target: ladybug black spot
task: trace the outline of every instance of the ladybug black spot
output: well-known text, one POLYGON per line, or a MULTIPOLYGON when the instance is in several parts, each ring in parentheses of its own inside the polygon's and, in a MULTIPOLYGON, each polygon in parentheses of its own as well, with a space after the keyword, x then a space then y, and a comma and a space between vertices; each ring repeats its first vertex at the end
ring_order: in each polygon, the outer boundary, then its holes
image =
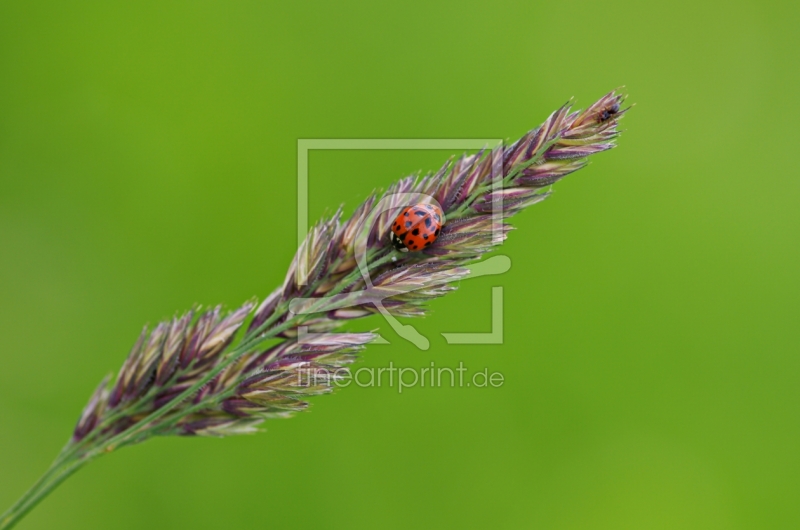
POLYGON ((429 234, 425 233, 427 234, 423 234, 423 238, 427 240, 429 238, 429 234))
POLYGON ((427 242, 423 245, 426 247, 430 246, 432 242, 430 241, 427 242))
POLYGON ((409 217, 409 215, 410 215, 408 211, 406 211, 405 213, 404 211, 404 216, 409 217))
POLYGON ((435 235, 438 236, 440 232, 440 230, 438 227, 435 231, 435 235))
POLYGON ((431 224, 431 219, 430 217, 426 217, 425 220, 425 226, 429 228, 430 228, 431 224))
POLYGON ((432 211, 433 209, 434 208, 430 205, 426 205, 426 207, 427 209, 432 211))
POLYGON ((408 228, 410 228, 412 226, 412 222, 410 221, 406 221, 405 223, 405 227, 408 228))
POLYGON ((416 210, 413 212, 418 216, 424 216, 425 214, 425 212, 424 211, 416 210))
POLYGON ((419 230, 420 229, 416 228, 412 231, 412 235, 416 236, 419 235, 419 230))
POLYGON ((412 248, 412 250, 417 250, 418 248, 417 244, 416 246, 415 244, 412 248))
POLYGON ((441 220, 440 216, 438 214, 434 214, 434 217, 437 222, 440 222, 441 220))

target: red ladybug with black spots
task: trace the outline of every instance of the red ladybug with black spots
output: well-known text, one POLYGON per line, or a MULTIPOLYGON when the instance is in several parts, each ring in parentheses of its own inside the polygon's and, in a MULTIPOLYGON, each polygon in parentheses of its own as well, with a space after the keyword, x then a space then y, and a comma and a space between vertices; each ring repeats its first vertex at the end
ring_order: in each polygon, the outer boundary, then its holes
POLYGON ((392 242, 395 248, 402 251, 420 251, 432 245, 439 235, 445 220, 442 210, 437 206, 429 204, 417 204, 403 210, 397 217, 392 225, 392 242))

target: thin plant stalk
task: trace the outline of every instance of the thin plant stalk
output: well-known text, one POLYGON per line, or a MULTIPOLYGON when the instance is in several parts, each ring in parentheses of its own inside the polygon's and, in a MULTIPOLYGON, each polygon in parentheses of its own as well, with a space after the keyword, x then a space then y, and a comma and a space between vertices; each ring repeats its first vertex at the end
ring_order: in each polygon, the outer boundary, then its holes
POLYGON ((425 315, 425 303, 456 288, 452 285, 469 274, 468 265, 503 241, 511 228, 506 221, 522 210, 549 197, 551 184, 587 165, 589 156, 615 147, 618 121, 628 109, 621 109, 623 97, 612 91, 583 111, 572 111, 570 102, 558 109, 541 125, 510 145, 448 161, 437 173, 403 178, 381 193, 372 193, 346 221, 340 211, 314 225, 292 261, 284 283, 257 306, 252 301, 225 315, 219 306, 202 311, 198 308, 142 332, 115 379, 108 375, 96 390, 82 414, 69 441, 44 475, 0 518, 0 530, 11 528, 64 480, 97 457, 157 435, 220 436, 257 432, 256 426, 265 419, 287 417, 308 407, 305 398, 332 391, 361 350, 378 335, 335 331, 345 322, 379 312, 388 318, 425 315), (400 253, 388 242, 395 216, 410 205, 438 204, 446 220, 435 240, 419 252, 400 253), (303 380, 303 371, 322 377, 303 380), (265 342, 279 342, 265 349, 265 342))

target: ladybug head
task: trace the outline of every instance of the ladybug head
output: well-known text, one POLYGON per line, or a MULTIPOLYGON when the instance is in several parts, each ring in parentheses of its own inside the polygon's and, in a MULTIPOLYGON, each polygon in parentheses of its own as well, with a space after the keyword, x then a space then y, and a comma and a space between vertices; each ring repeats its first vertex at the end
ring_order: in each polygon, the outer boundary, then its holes
POLYGON ((408 249, 402 241, 398 238, 396 234, 392 232, 391 235, 391 239, 393 247, 397 250, 401 252, 408 252, 408 249))

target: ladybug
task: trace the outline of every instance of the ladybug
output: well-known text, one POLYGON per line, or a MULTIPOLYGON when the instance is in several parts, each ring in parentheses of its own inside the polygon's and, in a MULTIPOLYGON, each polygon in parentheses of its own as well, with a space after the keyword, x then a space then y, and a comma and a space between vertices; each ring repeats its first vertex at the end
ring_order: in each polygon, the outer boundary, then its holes
POLYGON ((404 251, 420 251, 432 245, 439 235, 444 222, 444 215, 441 209, 437 206, 429 204, 418 204, 404 209, 397 217, 392 225, 392 243, 397 250, 404 251))

